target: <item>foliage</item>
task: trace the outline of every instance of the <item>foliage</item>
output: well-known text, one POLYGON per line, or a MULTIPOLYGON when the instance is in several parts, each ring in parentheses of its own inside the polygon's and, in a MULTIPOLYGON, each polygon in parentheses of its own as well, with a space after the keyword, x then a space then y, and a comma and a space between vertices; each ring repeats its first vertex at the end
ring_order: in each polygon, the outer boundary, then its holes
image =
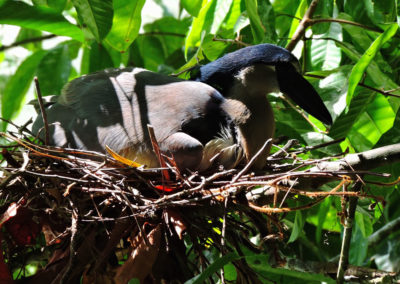
MULTIPOLYGON (((207 0, 155 1, 133 0, 36 0, 28 1, 0 0, 0 23, 22 27, 13 45, 22 47, 30 54, 14 67, 13 74, 1 74, 3 81, 0 85, 1 103, 1 117, 8 120, 16 118, 24 103, 34 76, 38 76, 44 95, 59 94, 64 84, 72 78, 109 67, 136 66, 163 73, 172 74, 215 59, 244 45, 267 42, 285 46, 293 36, 311 1, 301 0, 207 0), (44 42, 48 40, 48 32, 61 37, 52 48, 44 48, 44 42)), ((306 77, 315 86, 331 112, 335 123, 329 129, 310 116, 311 124, 304 119, 286 101, 275 95, 269 95, 276 115, 278 136, 282 135, 298 139, 302 145, 315 145, 324 142, 345 138, 339 147, 332 146, 314 153, 314 157, 346 151, 357 152, 399 142, 400 73, 399 67, 400 53, 399 42, 400 6, 394 0, 336 1, 320 0, 302 41, 298 43, 293 53, 300 59, 306 77)), ((342 210, 340 200, 331 197, 310 210, 287 214, 284 222, 293 232, 287 236, 286 256, 308 260, 328 261, 338 255, 342 228, 336 214, 342 210)), ((355 220, 356 224, 350 251, 350 264, 400 271, 398 232, 376 247, 368 247, 368 237, 388 221, 400 218, 399 195, 395 188, 381 188, 369 185, 368 190, 390 202, 384 208, 379 205, 371 209, 372 200, 359 203, 355 220)), ((269 256, 256 256, 248 251, 249 264, 268 281, 311 283, 308 274, 258 265, 269 256)), ((18 61, 9 52, 13 46, 1 45, 0 50, 0 69, 18 61)), ((194 283, 209 276, 234 257, 219 259, 215 255, 209 259, 217 264, 205 270, 206 274, 189 282, 194 283)), ((398 176, 400 172, 397 166, 389 165, 382 170, 398 176)), ((325 276, 317 275, 312 278, 317 281, 328 281, 325 276)), ((5 122, 0 122, 3 130, 9 125, 5 122)), ((7 27, 3 25, 2 29, 4 38, 7 27)))

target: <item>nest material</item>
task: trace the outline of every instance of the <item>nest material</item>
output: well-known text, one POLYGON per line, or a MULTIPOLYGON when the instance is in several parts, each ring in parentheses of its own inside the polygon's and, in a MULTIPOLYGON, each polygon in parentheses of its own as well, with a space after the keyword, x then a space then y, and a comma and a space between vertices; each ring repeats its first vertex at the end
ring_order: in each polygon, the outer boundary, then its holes
MULTIPOLYGON (((286 236, 280 213, 309 208, 331 195, 369 197, 363 193, 344 190, 358 177, 355 173, 308 171, 309 166, 321 160, 302 160, 284 150, 270 157, 268 173, 249 173, 249 164, 243 165, 241 169, 225 170, 220 169, 209 173, 182 173, 172 166, 158 169, 132 168, 99 153, 43 146, 33 143, 25 136, 8 133, 2 135, 12 143, 3 150, 7 165, 3 167, 4 173, 1 184, 1 226, 5 223, 4 252, 10 269, 14 270, 25 266, 28 256, 42 267, 35 275, 24 279, 25 283, 73 283, 82 278, 85 283, 125 283, 135 277, 144 282, 153 282, 177 280, 183 282, 199 273, 199 268, 208 266, 209 262, 202 250, 212 247, 224 254, 234 251, 240 255, 244 246, 255 252, 276 250, 275 244, 286 236), (300 190, 299 185, 324 183, 328 180, 337 180, 336 185, 328 192, 300 190), (294 195, 305 203, 301 206, 290 207, 294 195), (261 241, 256 245, 249 239, 258 234, 261 241), (184 242, 192 249, 187 251, 184 242)), ((233 258, 238 275, 238 282, 259 283, 258 278, 243 259, 233 258)), ((274 262, 278 265, 284 261, 277 257, 274 262)))

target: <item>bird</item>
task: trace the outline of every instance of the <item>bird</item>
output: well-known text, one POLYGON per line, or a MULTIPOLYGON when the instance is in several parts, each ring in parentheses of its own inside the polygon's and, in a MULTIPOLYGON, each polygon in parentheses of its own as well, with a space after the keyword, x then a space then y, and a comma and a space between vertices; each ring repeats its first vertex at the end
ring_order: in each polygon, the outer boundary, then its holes
MULTIPOLYGON (((156 139, 162 153, 173 157, 179 170, 194 170, 203 171, 217 165, 227 168, 233 168, 242 160, 249 161, 269 138, 273 137, 275 125, 272 109, 266 97, 267 93, 280 91, 286 94, 308 112, 329 125, 332 121, 330 115, 321 99, 310 83, 304 79, 300 73, 298 60, 287 50, 271 44, 262 44, 239 49, 196 69, 191 75, 191 80, 186 80, 136 67, 106 69, 74 79, 64 87, 56 103, 49 107, 47 112, 51 145, 104 152, 107 146, 114 151, 127 158, 149 167, 159 167, 159 161, 153 151, 147 125, 153 126, 156 139)), ((257 156, 252 168, 261 169, 265 166, 269 148, 257 156)), ((43 137, 43 119, 39 114, 32 127, 33 133, 43 137)))
MULTIPOLYGON (((254 156, 263 145, 267 139, 272 138, 275 130, 275 120, 271 105, 268 101, 266 94, 280 92, 291 99, 306 111, 327 125, 332 125, 332 118, 324 103, 314 88, 300 73, 300 64, 297 58, 286 49, 272 44, 265 43, 241 48, 205 65, 196 68, 191 73, 191 80, 202 82, 214 87, 225 97, 242 103, 248 108, 249 116, 245 123, 237 125, 242 146, 247 160, 254 156)), ((254 168, 263 168, 266 163, 266 158, 270 150, 266 148, 255 161, 254 168)))

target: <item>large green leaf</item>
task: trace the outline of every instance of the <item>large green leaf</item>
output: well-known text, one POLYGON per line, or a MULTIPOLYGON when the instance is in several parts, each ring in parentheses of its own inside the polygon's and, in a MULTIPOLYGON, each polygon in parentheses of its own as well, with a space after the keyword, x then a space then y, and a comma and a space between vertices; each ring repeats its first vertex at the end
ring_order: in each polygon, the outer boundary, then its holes
POLYGON ((51 9, 44 7, 34 7, 20 1, 6 0, 0 0, 0 24, 4 24, 15 25, 23 27, 42 31, 46 31, 57 35, 70 37, 79 41, 83 41, 84 39, 82 31, 77 27, 69 22, 60 14, 51 9))
POLYGON ((353 126, 347 136, 352 146, 358 151, 363 151, 371 149, 379 140, 381 136, 393 126, 396 114, 393 110, 387 98, 380 94, 377 94, 370 104, 369 103, 366 109, 353 126))
POLYGON ((257 5, 257 1, 255 0, 245 0, 246 8, 248 16, 250 20, 250 23, 253 36, 253 43, 257 44, 263 42, 264 38, 265 29, 262 24, 258 13, 257 5))
POLYGON ((194 19, 185 43, 185 56, 187 59, 189 49, 200 45, 205 35, 209 33, 215 34, 217 32, 228 13, 232 4, 232 0, 224 1, 209 0, 201 9, 197 18, 194 19))
POLYGON ((109 33, 106 38, 106 40, 112 47, 121 52, 125 52, 138 35, 141 24, 141 13, 145 0, 113 0, 114 14, 111 31, 109 33))
MULTIPOLYGON (((314 38, 311 43, 311 47, 309 51, 311 59, 311 63, 314 70, 330 70, 339 67, 341 60, 341 50, 336 46, 334 41, 330 40, 320 39, 317 38, 324 38, 335 39, 341 42, 342 38, 342 29, 340 24, 336 23, 331 23, 328 28, 327 32, 318 37, 314 36, 314 38)), ((337 8, 334 9, 337 10, 337 8)))
POLYGON ((44 56, 39 65, 37 70, 37 74, 40 85, 41 91, 43 96, 50 95, 54 95, 59 94, 62 88, 68 81, 71 69, 71 60, 69 54, 68 45, 61 45, 51 50, 44 56))
POLYGON ((186 11, 190 13, 193 17, 197 17, 202 6, 203 0, 181 0, 181 4, 186 11))
POLYGON ((395 18, 396 14, 396 1, 390 0, 364 0, 364 2, 366 9, 367 14, 371 21, 375 24, 379 26, 380 24, 383 28, 384 23, 392 22, 396 20, 395 18))
POLYGON ((79 15, 79 19, 86 25, 97 41, 100 42, 107 34, 110 30, 112 24, 113 16, 113 11, 112 0, 72 0, 72 2, 79 15))
POLYGON ((353 68, 349 78, 349 83, 348 92, 346 100, 348 105, 353 98, 354 92, 358 84, 361 80, 364 73, 366 69, 375 56, 376 54, 384 43, 394 36, 398 28, 398 24, 391 24, 372 44, 356 64, 353 68))
POLYGON ((103 45, 99 45, 97 42, 93 42, 90 46, 84 49, 83 57, 81 63, 81 74, 86 74, 101 70, 112 67, 114 67, 113 61, 107 49, 103 45))
MULTIPOLYGON (((25 97, 26 92, 31 84, 37 68, 43 57, 47 52, 43 50, 35 53, 30 56, 23 61, 19 66, 17 70, 14 74, 10 79, 5 87, 4 93, 1 98, 1 117, 7 119, 11 119, 17 114, 21 107, 25 97)), ((3 124, 3 132, 5 129, 7 125, 3 124)))
POLYGON ((33 0, 32 3, 37 6, 46 6, 52 8, 58 12, 59 12, 63 11, 66 5, 67 1, 68 0, 33 0))

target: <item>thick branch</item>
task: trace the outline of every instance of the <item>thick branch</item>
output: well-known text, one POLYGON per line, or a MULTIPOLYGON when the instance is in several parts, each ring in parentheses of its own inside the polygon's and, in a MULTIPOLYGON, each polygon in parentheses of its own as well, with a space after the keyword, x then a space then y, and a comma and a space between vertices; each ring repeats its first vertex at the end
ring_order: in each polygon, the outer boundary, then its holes
POLYGON ((318 166, 312 168, 311 171, 328 171, 357 170, 370 170, 386 165, 395 163, 400 161, 400 143, 374 149, 359 153, 346 155, 343 159, 337 161, 329 162, 322 162, 316 165, 318 166))
POLYGON ((398 218, 391 221, 375 232, 370 236, 368 238, 368 245, 369 247, 373 247, 378 244, 384 239, 391 235, 392 233, 397 231, 400 230, 400 218, 398 218))
POLYGON ((289 51, 292 51, 304 35, 307 27, 310 25, 310 21, 316 9, 319 0, 313 0, 310 4, 309 8, 308 9, 305 13, 298 27, 291 40, 286 47, 289 51))

